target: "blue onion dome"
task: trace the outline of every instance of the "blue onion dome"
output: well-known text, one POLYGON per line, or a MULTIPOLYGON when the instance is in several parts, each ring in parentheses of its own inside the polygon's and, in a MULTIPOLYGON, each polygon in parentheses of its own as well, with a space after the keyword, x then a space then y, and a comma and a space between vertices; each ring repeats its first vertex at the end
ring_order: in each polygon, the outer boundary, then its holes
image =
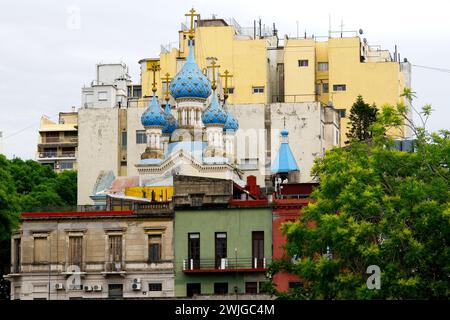
POLYGON ((208 78, 202 73, 197 64, 194 58, 193 52, 192 41, 189 41, 189 52, 188 57, 183 67, 174 78, 171 82, 169 87, 170 93, 174 99, 185 98, 197 98, 206 99, 211 93, 211 84, 208 78))
POLYGON ((164 112, 161 107, 160 107, 156 98, 154 94, 149 105, 149 106, 144 112, 141 117, 141 122, 144 127, 159 127, 163 128, 166 122, 164 112))
POLYGON ((286 137, 287 137, 289 133, 287 129, 285 128, 284 127, 281 131, 281 136, 286 137))
POLYGON ((203 111, 202 118, 203 123, 207 126, 210 125, 224 125, 226 122, 228 117, 227 113, 219 103, 216 95, 214 94, 213 100, 211 104, 203 111))
POLYGON ((178 123, 174 116, 172 115, 170 105, 168 101, 167 102, 165 106, 165 111, 164 116, 165 114, 166 123, 162 130, 162 133, 165 134, 172 134, 178 127, 178 123))
POLYGON ((239 127, 237 119, 236 119, 230 111, 228 111, 227 114, 227 119, 224 125, 223 131, 236 131, 239 127))

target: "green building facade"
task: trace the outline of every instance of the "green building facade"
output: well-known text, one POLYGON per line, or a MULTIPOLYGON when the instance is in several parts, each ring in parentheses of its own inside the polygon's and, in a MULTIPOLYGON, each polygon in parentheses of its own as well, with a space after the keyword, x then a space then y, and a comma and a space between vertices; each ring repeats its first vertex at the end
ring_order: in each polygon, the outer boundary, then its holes
POLYGON ((269 207, 259 208, 246 207, 240 208, 205 209, 176 211, 174 224, 175 276, 175 295, 183 297, 195 294, 224 294, 245 293, 249 294, 260 293, 262 285, 266 280, 267 266, 271 262, 272 252, 272 213, 269 207))

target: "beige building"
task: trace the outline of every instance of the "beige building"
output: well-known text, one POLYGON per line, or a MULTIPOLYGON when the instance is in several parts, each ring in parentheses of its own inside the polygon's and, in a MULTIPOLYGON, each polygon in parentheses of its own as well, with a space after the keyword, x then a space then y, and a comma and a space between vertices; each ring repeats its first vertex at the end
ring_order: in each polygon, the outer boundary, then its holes
MULTIPOLYGON (((248 175, 256 175, 258 184, 264 186, 270 175, 270 163, 274 158, 280 143, 280 132, 284 125, 289 131, 290 145, 300 169, 300 182, 308 182, 312 180, 310 173, 315 158, 322 156, 324 151, 340 144, 339 111, 316 102, 302 102, 300 103, 243 104, 228 105, 228 109, 232 112, 239 122, 239 128, 236 133, 235 153, 236 157, 236 167, 244 172, 243 180, 248 175)), ((138 164, 146 147, 145 130, 141 123, 141 116, 145 109, 132 105, 127 108, 94 108, 80 109, 78 124, 79 128, 78 205, 94 204, 90 198, 99 174, 103 171, 112 171, 115 176, 138 176, 138 164)), ((188 175, 193 173, 183 172, 188 175)))
POLYGON ((37 299, 122 298, 146 298, 169 297, 174 296, 173 279, 173 211, 169 203, 159 204, 157 209, 141 201, 133 207, 134 211, 73 212, 57 213, 37 213, 23 214, 20 227, 12 237, 12 265, 11 272, 7 277, 11 283, 11 298, 24 300, 37 299))
POLYGON ((39 130, 39 139, 37 148, 36 159, 40 164, 49 165, 57 172, 65 170, 77 170, 77 164, 78 130, 77 128, 78 114, 73 107, 71 112, 60 112, 58 122, 54 122, 44 115, 41 119, 39 130))

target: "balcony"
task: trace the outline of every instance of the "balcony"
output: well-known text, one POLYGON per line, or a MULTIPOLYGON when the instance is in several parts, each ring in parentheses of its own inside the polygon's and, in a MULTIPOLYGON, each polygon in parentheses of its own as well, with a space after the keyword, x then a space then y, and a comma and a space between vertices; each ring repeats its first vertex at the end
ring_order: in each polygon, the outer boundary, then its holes
POLYGON ((56 151, 57 152, 53 151, 49 152, 37 152, 37 158, 38 160, 57 159, 76 159, 76 151, 63 151, 65 152, 59 151, 61 152, 56 151))
POLYGON ((125 276, 126 272, 124 263, 120 262, 106 262, 104 267, 104 271, 102 272, 101 272, 104 276, 113 275, 118 275, 125 276))
POLYGON ((245 272, 266 272, 267 270, 268 259, 264 258, 240 258, 236 259, 230 258, 223 258, 219 259, 202 259, 198 260, 194 259, 184 259, 183 262, 183 269, 182 269, 184 273, 222 273, 245 272))

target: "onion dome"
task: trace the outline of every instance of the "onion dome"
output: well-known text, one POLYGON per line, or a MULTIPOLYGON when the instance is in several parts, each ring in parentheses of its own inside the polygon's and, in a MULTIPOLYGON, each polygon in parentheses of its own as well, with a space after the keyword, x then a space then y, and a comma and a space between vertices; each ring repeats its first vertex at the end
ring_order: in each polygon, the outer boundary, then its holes
POLYGON ((165 106, 165 114, 164 112, 166 122, 164 128, 163 126, 162 133, 165 134, 172 134, 178 127, 178 123, 177 121, 172 114, 169 102, 167 101, 166 105, 165 106))
POLYGON ((141 122, 142 124, 145 128, 150 127, 164 127, 166 123, 164 112, 161 107, 160 107, 156 98, 154 94, 149 105, 149 106, 144 112, 141 117, 141 122))
POLYGON ((236 119, 230 111, 228 111, 227 114, 227 119, 224 125, 223 131, 236 131, 239 127, 237 119, 236 119))
POLYGON ((192 41, 189 41, 189 52, 188 57, 183 67, 173 79, 170 84, 170 93, 174 99, 185 98, 197 98, 206 99, 211 93, 211 85, 209 79, 202 73, 197 64, 194 58, 193 52, 192 41))
POLYGON ((227 113, 219 103, 216 95, 214 94, 213 100, 211 104, 203 111, 202 118, 202 122, 203 122, 205 126, 212 125, 224 125, 226 122, 228 117, 227 113))

